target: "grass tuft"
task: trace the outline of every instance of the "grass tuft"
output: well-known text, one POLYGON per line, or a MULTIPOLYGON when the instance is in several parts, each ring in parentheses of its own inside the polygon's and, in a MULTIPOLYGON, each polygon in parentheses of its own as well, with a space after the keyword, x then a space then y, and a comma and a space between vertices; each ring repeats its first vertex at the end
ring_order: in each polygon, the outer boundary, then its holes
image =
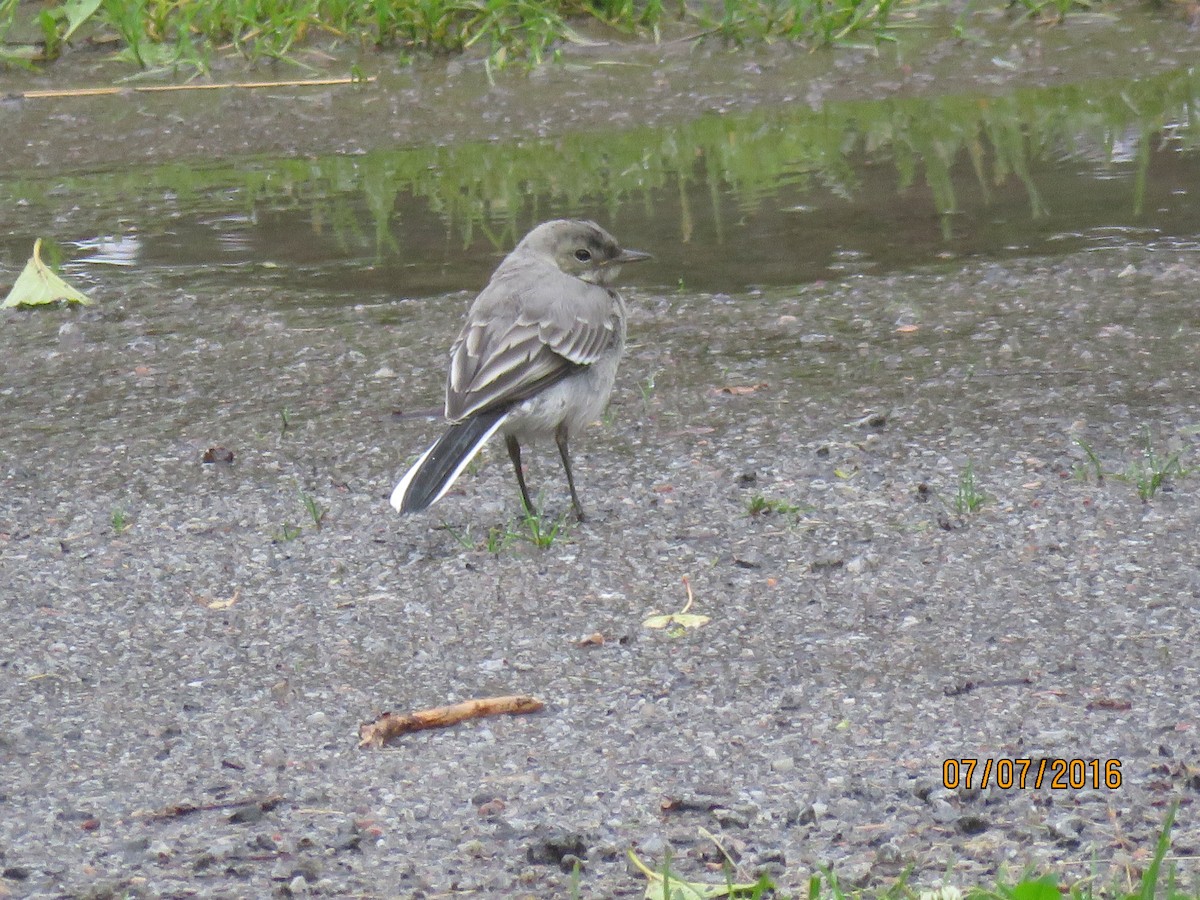
POLYGON ((1096 451, 1087 443, 1080 439, 1075 440, 1087 457, 1087 465, 1077 467, 1076 474, 1083 480, 1093 478, 1100 483, 1107 477, 1134 485, 1142 502, 1147 503, 1155 497, 1159 491, 1169 491, 1175 482, 1188 476, 1192 470, 1182 465, 1182 451, 1163 457, 1155 448, 1149 428, 1142 427, 1139 437, 1140 453, 1129 462, 1122 472, 1106 472, 1096 451))
MULTIPOLYGON (((435 53, 455 53, 477 48, 486 50, 489 69, 518 61, 536 65, 557 55, 555 44, 584 41, 574 29, 579 22, 590 22, 621 33, 659 39, 662 26, 672 17, 697 30, 696 38, 715 37, 735 45, 781 38, 815 47, 892 39, 887 25, 894 0, 680 0, 669 11, 662 0, 343 0, 91 0, 72 0, 24 12, 17 0, 0 0, 0 42, 16 22, 40 34, 38 59, 55 60, 78 31, 116 35, 122 43, 120 57, 144 69, 186 66, 205 72, 215 54, 233 51, 251 62, 277 60, 294 62, 297 48, 318 36, 359 45, 435 53), (20 13, 32 19, 21 23, 20 13)), ((17 61, 0 55, 0 63, 17 61)))
POLYGON ((1076 473, 1077 477, 1085 481, 1090 477, 1094 477, 1097 482, 1103 482, 1105 475, 1100 458, 1091 445, 1081 439, 1076 439, 1076 443, 1083 451, 1087 458, 1087 467, 1077 467, 1076 473))
POLYGON ((566 524, 567 512, 554 522, 526 509, 520 524, 524 527, 524 531, 520 533, 520 537, 527 540, 539 549, 549 549, 560 536, 565 537, 567 533, 566 524))
POLYGON ((284 543, 292 541, 300 537, 302 533, 302 528, 285 521, 281 526, 280 531, 274 534, 272 540, 277 543, 284 543))
POLYGON ((1177 801, 1167 811, 1150 859, 1136 884, 1127 884, 1123 878, 1115 878, 1110 884, 1097 884, 1093 877, 1071 884, 1063 883, 1053 874, 1036 875, 1031 868, 1013 883, 1000 873, 993 883, 979 884, 962 889, 947 883, 930 889, 919 889, 910 882, 912 868, 907 869, 890 884, 847 890, 832 868, 822 867, 810 876, 804 893, 779 893, 765 874, 755 882, 734 883, 735 864, 726 856, 724 871, 725 885, 688 881, 672 870, 672 855, 668 846, 660 866, 653 867, 644 862, 631 849, 626 853, 632 864, 649 881, 645 896, 649 898, 743 898, 747 900, 764 900, 769 897, 781 900, 942 900, 1061 900, 1065 897, 1075 900, 1200 900, 1200 888, 1181 889, 1177 882, 1174 861, 1168 858, 1171 842, 1171 833, 1178 807, 1177 801))
POLYGON ((968 461, 966 465, 959 473, 954 501, 954 509, 959 516, 963 516, 977 512, 991 498, 978 487, 972 460, 968 461))
POLYGON ((493 555, 499 555, 519 541, 525 541, 540 549, 548 549, 561 539, 567 537, 566 512, 556 521, 545 518, 526 509, 519 520, 509 524, 492 526, 482 540, 477 540, 472 536, 470 525, 464 530, 459 530, 443 522, 441 527, 449 533, 464 550, 484 550, 493 555))
POLYGON ((803 512, 804 507, 781 499, 769 499, 761 494, 755 494, 745 503, 748 516, 755 517, 770 514, 791 514, 803 512))
POLYGON ((320 506, 313 496, 305 492, 301 492, 301 499, 304 507, 312 521, 315 529, 320 530, 328 511, 320 506))
POLYGON ((1143 426, 1140 438, 1141 454, 1132 460, 1125 472, 1112 477, 1134 484, 1143 503, 1148 503, 1160 490, 1169 489, 1173 479, 1181 479, 1189 473, 1180 463, 1182 452, 1166 457, 1160 456, 1153 446, 1153 442, 1149 429, 1143 426))

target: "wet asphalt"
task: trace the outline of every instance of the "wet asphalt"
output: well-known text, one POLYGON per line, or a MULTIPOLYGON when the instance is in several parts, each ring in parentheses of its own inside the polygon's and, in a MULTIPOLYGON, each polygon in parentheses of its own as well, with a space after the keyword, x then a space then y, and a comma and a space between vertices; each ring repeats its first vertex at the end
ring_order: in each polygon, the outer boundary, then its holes
MULTIPOLYGON (((927 271, 736 295, 708 295, 642 287, 629 292, 631 344, 608 415, 578 441, 576 476, 589 516, 542 549, 517 536, 517 491, 500 447, 426 515, 400 519, 386 503, 393 482, 438 428, 418 412, 438 404, 444 354, 469 295, 340 306, 202 276, 189 283, 126 271, 93 288, 96 308, 3 313, 0 391, 0 893, 17 897, 566 896, 577 859, 582 897, 640 896, 645 887, 625 851, 697 879, 720 880, 718 841, 748 881, 763 872, 797 893, 817 866, 831 866, 846 885, 882 884, 910 868, 913 883, 968 885, 1031 865, 1065 877, 1136 878, 1171 802, 1182 802, 1172 850, 1185 883, 1196 884, 1200 572, 1195 564, 1196 476, 1173 477, 1146 503, 1134 484, 1146 435, 1161 460, 1197 458, 1195 252, 1127 249, 1045 260, 951 263, 927 271), (375 715, 500 694, 533 694, 545 710, 405 736, 382 752, 358 749, 357 727, 375 715), (1051 761, 1041 788, 966 784, 966 759, 1051 761), (644 628, 646 617, 683 607, 686 576, 706 625, 675 632, 644 628), (968 462, 985 502, 973 513, 954 503, 968 462), (1053 788, 1054 760, 1082 760, 1053 788), (210 447, 232 451, 232 462, 204 462, 210 447)), ((530 482, 552 520, 570 508, 552 446, 529 454, 530 482)))

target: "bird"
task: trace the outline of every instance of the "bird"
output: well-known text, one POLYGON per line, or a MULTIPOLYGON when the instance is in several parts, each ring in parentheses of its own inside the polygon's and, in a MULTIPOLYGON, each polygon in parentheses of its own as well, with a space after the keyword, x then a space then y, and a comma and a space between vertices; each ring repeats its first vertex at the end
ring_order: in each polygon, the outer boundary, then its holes
POLYGON ((401 514, 420 512, 442 498, 486 442, 499 430, 503 435, 525 509, 535 515, 522 468, 521 443, 552 436, 557 444, 577 521, 585 519, 572 474, 568 440, 600 415, 609 399, 626 339, 627 304, 613 286, 622 266, 652 258, 649 253, 623 248, 609 232, 592 221, 556 219, 535 226, 500 264, 472 304, 458 337, 451 346, 445 392, 445 418, 451 423, 441 436, 420 456, 395 487, 389 502, 401 514))

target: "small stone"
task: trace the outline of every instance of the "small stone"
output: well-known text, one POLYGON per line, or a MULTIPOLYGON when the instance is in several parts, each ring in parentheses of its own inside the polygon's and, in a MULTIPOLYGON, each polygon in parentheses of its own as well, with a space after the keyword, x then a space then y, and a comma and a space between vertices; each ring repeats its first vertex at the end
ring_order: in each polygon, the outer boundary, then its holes
POLYGON ((962 892, 957 888, 951 885, 943 885, 933 890, 921 891, 919 896, 919 900, 962 900, 962 892))
POLYGON ((827 554, 814 558, 810 563, 810 570, 814 572, 828 571, 841 568, 844 565, 845 559, 839 555, 833 554, 827 554))
POLYGON ((865 886, 870 881, 872 870, 872 864, 870 860, 862 859, 852 859, 840 864, 837 871, 839 882, 858 888, 865 886))
POLYGON ((563 872, 569 873, 573 872, 577 869, 582 872, 585 868, 584 861, 574 854, 568 853, 561 858, 559 865, 563 872))
POLYGON ((958 811, 947 801, 940 799, 936 799, 931 802, 933 819, 940 824, 950 824, 956 821, 959 817, 958 811))
POLYGON ((336 836, 329 846, 334 852, 359 851, 363 835, 361 830, 354 821, 348 821, 339 826, 336 836))
POLYGON ((789 756, 784 756, 772 759, 770 765, 773 771, 784 773, 793 771, 795 767, 795 762, 793 758, 789 756))
POLYGON ((230 837, 225 837, 212 842, 205 852, 215 860, 220 860, 235 853, 236 843, 234 839, 230 837))
POLYGON ((297 862, 293 867, 293 872, 298 876, 302 877, 309 883, 314 883, 320 878, 321 872, 321 864, 315 859, 304 859, 297 862))
POLYGON ((233 451, 224 447, 209 447, 202 455, 201 460, 203 464, 221 464, 228 465, 233 463, 235 456, 233 451))
POLYGON ((817 816, 816 812, 812 804, 808 804, 804 806, 796 808, 793 812, 789 813, 788 818, 789 824, 803 825, 807 825, 815 823, 817 816))
POLYGON ((653 702, 647 702, 642 704, 638 710, 639 715, 643 721, 653 723, 661 720, 664 716, 664 711, 659 705, 653 702))
POLYGON ((495 798, 478 806, 477 812, 480 816, 486 818, 500 816, 506 808, 505 802, 499 798, 495 798))
POLYGON ((934 790, 938 785, 932 778, 926 777, 917 777, 912 784, 912 792, 914 796, 923 801, 927 801, 934 790))
POLYGON ((457 849, 459 853, 465 856, 477 858, 483 858, 486 854, 486 850, 483 842, 478 839, 471 839, 458 845, 457 849))
POLYGON ((586 857, 587 849, 581 833, 563 828, 540 825, 534 829, 533 838, 526 850, 526 858, 530 863, 545 865, 561 865, 562 859, 569 854, 579 858, 586 857))
POLYGON ((804 696, 802 691, 798 689, 786 689, 780 695, 778 705, 780 710, 793 710, 802 708, 804 705, 804 696))
POLYGON ((713 816, 723 827, 732 826, 740 828, 747 828, 750 824, 749 818, 740 812, 730 809, 721 807, 717 807, 711 811, 713 816))
POLYGON ((873 411, 853 423, 856 427, 882 428, 887 424, 888 416, 888 411, 873 411))
POLYGON ((1082 831, 1086 824, 1082 818, 1076 815, 1065 815, 1049 822, 1047 827, 1051 835, 1058 843, 1071 845, 1079 843, 1082 831))
POLYGON ((879 868, 891 870, 898 870, 904 865, 904 857, 902 852, 898 846, 891 842, 885 842, 876 850, 875 861, 875 866, 879 868))
POLYGON ((82 330, 79 325, 73 322, 67 322, 60 326, 58 330, 58 339, 61 346, 66 347, 77 347, 82 345, 84 337, 82 330))
POLYGON ((150 845, 150 840, 146 836, 129 840, 120 845, 121 852, 130 857, 139 857, 146 852, 150 845))
POLYGON ((666 845, 662 837, 657 834, 651 834, 638 842, 638 848, 643 856, 658 857, 663 853, 666 845))
POLYGON ((664 799, 663 808, 675 811, 690 811, 707 812, 722 805, 724 801, 719 797, 714 795, 698 793, 686 793, 664 799))
POLYGON ((277 842, 269 835, 263 833, 256 836, 254 842, 254 846, 259 849, 268 852, 277 852, 279 848, 277 842))
POLYGON ((256 804, 251 804, 246 806, 240 807, 229 816, 228 821, 232 824, 254 824, 259 822, 264 818, 265 814, 264 810, 256 804))
POLYGON ((989 823, 984 817, 973 813, 969 813, 962 816, 957 820, 956 825, 957 829, 962 833, 968 835, 980 834, 988 829, 989 823))
POLYGON ((757 854, 755 862, 759 865, 764 865, 770 863, 786 866, 786 857, 783 849, 774 848, 763 850, 757 854))

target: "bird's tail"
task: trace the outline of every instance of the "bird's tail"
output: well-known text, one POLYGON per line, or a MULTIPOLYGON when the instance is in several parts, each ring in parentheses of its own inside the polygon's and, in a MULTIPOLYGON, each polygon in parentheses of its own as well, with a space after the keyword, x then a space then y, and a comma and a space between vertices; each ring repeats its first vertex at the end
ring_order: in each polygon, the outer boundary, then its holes
POLYGON ((484 444, 506 420, 510 410, 504 409, 477 414, 452 426, 421 456, 400 481, 391 495, 390 503, 400 513, 420 512, 442 498, 484 444))

